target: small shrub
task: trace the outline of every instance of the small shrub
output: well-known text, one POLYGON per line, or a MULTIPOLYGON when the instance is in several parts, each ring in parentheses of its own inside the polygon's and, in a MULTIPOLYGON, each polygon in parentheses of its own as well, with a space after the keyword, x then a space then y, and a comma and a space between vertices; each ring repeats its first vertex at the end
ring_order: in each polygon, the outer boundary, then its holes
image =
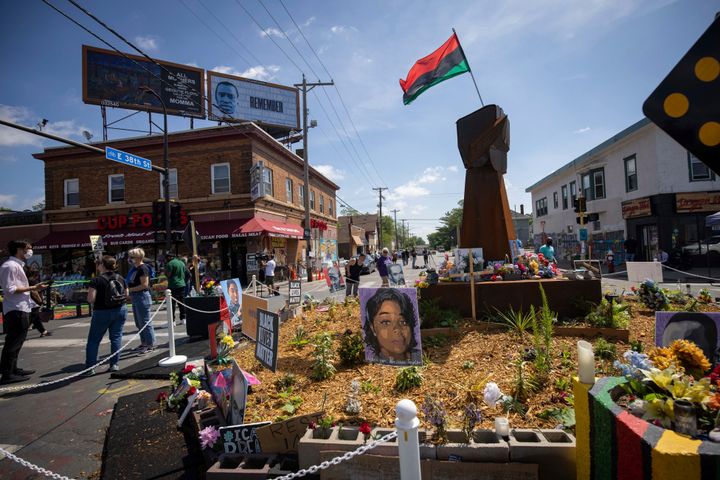
POLYGON ((558 390, 562 391, 566 391, 570 390, 571 386, 571 382, 569 379, 565 378, 560 378, 556 380, 555 384, 555 388, 558 390))
POLYGON ((357 365, 363 363, 364 359, 364 344, 362 336, 360 333, 354 333, 350 330, 347 330, 342 336, 340 340, 340 345, 338 349, 338 354, 342 365, 349 366, 357 365))
POLYGON ((422 342, 424 346, 432 348, 439 348, 444 346, 448 343, 449 339, 447 336, 440 334, 432 336, 426 337, 422 342))
POLYGON ((400 369, 397 374, 395 384, 395 389, 399 392, 404 392, 420 386, 423 380, 421 370, 416 366, 411 366, 400 369))
POLYGON ((291 387, 285 391, 278 394, 278 396, 282 403, 281 410, 289 416, 293 416, 303 402, 302 397, 298 395, 294 395, 291 387))
POLYGON ((631 350, 636 352, 638 353, 642 353, 644 349, 644 346, 641 341, 637 340, 630 340, 630 346, 631 350))
POLYGON ((561 352, 560 356, 561 360, 561 365, 566 368, 572 367, 574 366, 574 362, 572 360, 572 354, 569 350, 565 349, 564 348, 561 352))
POLYGON ((418 307, 420 316, 422 323, 420 328, 436 328, 440 327, 457 328, 463 318, 457 311, 453 310, 444 309, 440 307, 438 299, 420 299, 418 307))
POLYGON ((286 373, 281 377, 274 381, 274 385, 277 391, 284 391, 289 389, 293 387, 296 382, 296 378, 294 374, 290 373, 286 373))
POLYGON ((462 364, 461 368, 464 370, 473 370, 475 367, 475 362, 470 361, 466 361, 462 364))
POLYGON ((313 371, 312 378, 319 380, 323 380, 332 377, 334 374, 336 369, 332 362, 334 354, 332 346, 333 340, 331 334, 327 332, 323 332, 315 337, 315 345, 313 371))
POLYGON ((517 335, 522 336, 531 329, 533 320, 531 313, 525 314, 521 310, 515 311, 511 306, 508 311, 502 311, 496 308, 496 314, 494 317, 497 322, 507 326, 508 329, 517 335))
POLYGON ((536 373, 536 377, 532 379, 526 377, 523 369, 525 362, 520 359, 514 363, 516 371, 515 377, 513 383, 513 397, 519 401, 522 402, 526 401, 530 394, 537 389, 538 385, 537 372, 536 373))
POLYGON ((372 383, 371 379, 366 381, 362 381, 361 384, 361 391, 364 393, 378 393, 381 391, 381 387, 372 383))
POLYGON ((617 356, 617 352, 615 344, 609 342, 603 338, 599 338, 596 342, 594 346, 594 353, 596 358, 604 360, 608 360, 613 361, 617 356))
POLYGON ((599 328, 627 328, 631 318, 629 310, 629 305, 615 302, 614 300, 609 303, 607 299, 604 299, 585 317, 587 322, 594 327, 599 328))
POLYGON ((296 348, 302 348, 310 342, 307 331, 302 326, 298 326, 295 331, 295 336, 288 343, 292 346, 296 348))

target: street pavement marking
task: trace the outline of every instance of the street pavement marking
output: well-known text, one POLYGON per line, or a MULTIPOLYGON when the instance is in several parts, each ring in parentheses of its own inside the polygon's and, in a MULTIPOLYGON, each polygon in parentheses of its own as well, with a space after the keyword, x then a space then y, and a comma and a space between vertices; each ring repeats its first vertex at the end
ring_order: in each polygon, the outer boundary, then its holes
POLYGON ((137 381, 132 379, 128 379, 126 385, 121 386, 117 388, 109 389, 111 388, 105 388, 97 390, 97 394, 98 393, 102 395, 107 394, 114 394, 126 391, 132 389, 136 387, 138 383, 137 381))
MULTIPOLYGON (((23 447, 22 445, 8 444, 0 444, 0 447, 10 453, 14 453, 18 451, 19 449, 23 447)), ((4 459, 5 455, 0 454, 0 460, 4 459)))

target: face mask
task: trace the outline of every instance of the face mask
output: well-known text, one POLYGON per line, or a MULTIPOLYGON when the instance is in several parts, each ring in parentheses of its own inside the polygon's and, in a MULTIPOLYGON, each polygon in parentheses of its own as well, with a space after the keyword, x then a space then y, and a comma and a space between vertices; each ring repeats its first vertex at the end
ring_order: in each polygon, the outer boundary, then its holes
POLYGON ((25 253, 25 258, 26 260, 31 258, 33 255, 33 250, 31 249, 27 249, 25 253))

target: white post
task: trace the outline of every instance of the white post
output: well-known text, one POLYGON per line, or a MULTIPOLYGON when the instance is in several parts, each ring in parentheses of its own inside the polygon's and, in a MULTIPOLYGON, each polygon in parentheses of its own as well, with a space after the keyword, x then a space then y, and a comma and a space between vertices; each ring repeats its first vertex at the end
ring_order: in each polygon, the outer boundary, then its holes
POLYGON ((251 284, 253 288, 253 295, 256 296, 257 296, 257 284, 256 277, 257 276, 253 275, 252 276, 251 284))
POLYGON ((396 406, 396 419, 395 423, 398 435, 397 439, 400 465, 400 476, 401 480, 415 480, 421 478, 420 467, 419 441, 418 434, 419 421, 417 417, 417 409, 415 403, 408 399, 403 399, 396 406))
POLYGON ((174 311, 173 304, 172 293, 170 289, 165 289, 166 309, 166 315, 168 326, 168 334, 169 356, 160 360, 158 364, 163 367, 183 364, 187 361, 187 357, 183 355, 175 355, 175 349, 174 330, 173 315, 174 311))

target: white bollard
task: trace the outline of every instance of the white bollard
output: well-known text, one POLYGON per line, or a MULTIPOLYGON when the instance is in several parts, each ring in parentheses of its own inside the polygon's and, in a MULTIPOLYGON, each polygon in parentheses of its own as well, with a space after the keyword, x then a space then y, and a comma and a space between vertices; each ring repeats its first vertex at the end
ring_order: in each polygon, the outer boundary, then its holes
POLYGON ((400 476, 401 480, 416 480, 421 478, 420 467, 419 441, 418 434, 419 420, 417 417, 417 409, 415 403, 408 399, 402 399, 396 406, 396 419, 395 423, 397 430, 397 437, 400 467, 400 476))
POLYGON ((256 296, 257 296, 257 285, 256 276, 254 275, 252 275, 251 285, 253 286, 254 291, 253 295, 256 296))
POLYGON ((183 364, 187 361, 187 357, 183 355, 176 355, 175 352, 174 326, 173 319, 173 301, 171 289, 165 289, 166 308, 166 312, 168 327, 168 333, 169 357, 166 357, 160 360, 158 364, 162 367, 178 365, 183 364))

